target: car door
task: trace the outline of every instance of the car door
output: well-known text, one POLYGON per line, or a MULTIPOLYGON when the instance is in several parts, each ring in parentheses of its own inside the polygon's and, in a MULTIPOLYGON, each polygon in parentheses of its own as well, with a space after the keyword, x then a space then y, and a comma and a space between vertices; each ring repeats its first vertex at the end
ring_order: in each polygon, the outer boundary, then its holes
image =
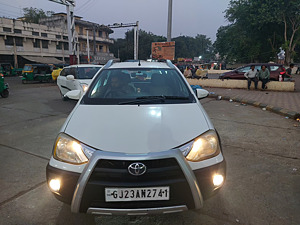
POLYGON ((245 79, 244 74, 250 70, 251 69, 250 66, 246 66, 242 67, 238 69, 237 68, 235 75, 234 73, 232 78, 235 79, 245 79))
POLYGON ((69 91, 66 85, 66 77, 69 73, 69 68, 64 68, 60 73, 60 74, 57 78, 57 84, 59 88, 62 95, 64 95, 69 91))
POLYGON ((76 74, 77 68, 77 66, 69 68, 69 70, 67 76, 69 75, 73 75, 74 79, 67 79, 66 77, 66 89, 69 91, 78 89, 76 88, 76 84, 77 80, 76 82, 77 74, 76 76, 77 72, 76 74))

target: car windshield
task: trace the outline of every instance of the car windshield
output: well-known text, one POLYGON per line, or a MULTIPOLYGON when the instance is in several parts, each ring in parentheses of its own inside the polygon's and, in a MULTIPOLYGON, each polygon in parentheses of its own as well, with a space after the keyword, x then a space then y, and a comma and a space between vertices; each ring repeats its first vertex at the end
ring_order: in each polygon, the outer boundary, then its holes
POLYGON ((101 67, 78 67, 77 72, 77 78, 80 79, 92 79, 97 72, 98 72, 100 68, 101 70, 101 67))
POLYGON ((175 69, 161 69, 157 68, 145 69, 147 68, 142 69, 110 69, 102 70, 100 73, 90 86, 89 90, 83 99, 83 102, 87 104, 133 104, 170 103, 183 103, 194 102, 195 100, 182 77, 175 69))

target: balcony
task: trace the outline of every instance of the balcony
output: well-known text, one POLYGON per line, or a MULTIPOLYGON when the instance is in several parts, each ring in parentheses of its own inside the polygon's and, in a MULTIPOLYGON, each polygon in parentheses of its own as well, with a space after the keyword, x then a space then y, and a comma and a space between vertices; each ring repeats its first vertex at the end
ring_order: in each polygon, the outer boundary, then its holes
MULTIPOLYGON (((107 38, 97 37, 96 35, 96 41, 99 42, 110 44, 114 44, 114 40, 107 38)), ((87 36, 85 35, 78 35, 78 38, 81 39, 87 40, 87 36)), ((93 40, 93 36, 89 35, 89 39, 90 41, 93 40)))

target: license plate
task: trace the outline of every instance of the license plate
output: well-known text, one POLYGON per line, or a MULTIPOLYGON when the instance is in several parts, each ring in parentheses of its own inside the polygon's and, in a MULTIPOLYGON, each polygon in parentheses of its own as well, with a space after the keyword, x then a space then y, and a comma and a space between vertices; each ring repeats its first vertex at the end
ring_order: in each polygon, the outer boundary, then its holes
POLYGON ((136 188, 105 188, 105 200, 106 202, 127 201, 141 201, 162 200, 169 200, 170 193, 169 189, 171 189, 167 186, 168 187, 156 187, 136 188))

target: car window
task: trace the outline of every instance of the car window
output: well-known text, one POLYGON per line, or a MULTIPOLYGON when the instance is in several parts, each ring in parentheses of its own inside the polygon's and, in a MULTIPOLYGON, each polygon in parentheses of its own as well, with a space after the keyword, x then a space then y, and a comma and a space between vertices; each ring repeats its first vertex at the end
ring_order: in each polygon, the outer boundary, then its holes
POLYGON ((97 72, 102 68, 100 67, 78 67, 77 70, 77 79, 92 79, 97 72))
POLYGON ((244 73, 249 71, 250 70, 250 66, 245 66, 247 67, 243 67, 236 70, 239 72, 243 72, 244 73))
POLYGON ((279 66, 270 66, 270 70, 273 71, 274 71, 278 70, 279 66))
POLYGON ((66 76, 66 72, 68 69, 69 68, 65 68, 60 72, 60 76, 66 76))
POLYGON ((87 102, 91 102, 94 100, 102 100, 101 103, 111 104, 118 103, 115 100, 150 98, 154 96, 168 96, 168 98, 176 99, 180 102, 189 100, 189 102, 194 101, 194 99, 182 76, 174 69, 161 69, 157 68, 145 69, 135 69, 110 69, 102 70, 100 73, 90 86, 88 93, 85 95, 87 102))
POLYGON ((76 67, 73 67, 69 68, 67 76, 68 75, 73 75, 75 79, 76 77, 77 79, 76 72, 76 67))
POLYGON ((256 65, 255 68, 255 70, 259 70, 257 71, 261 70, 261 65, 256 65))

